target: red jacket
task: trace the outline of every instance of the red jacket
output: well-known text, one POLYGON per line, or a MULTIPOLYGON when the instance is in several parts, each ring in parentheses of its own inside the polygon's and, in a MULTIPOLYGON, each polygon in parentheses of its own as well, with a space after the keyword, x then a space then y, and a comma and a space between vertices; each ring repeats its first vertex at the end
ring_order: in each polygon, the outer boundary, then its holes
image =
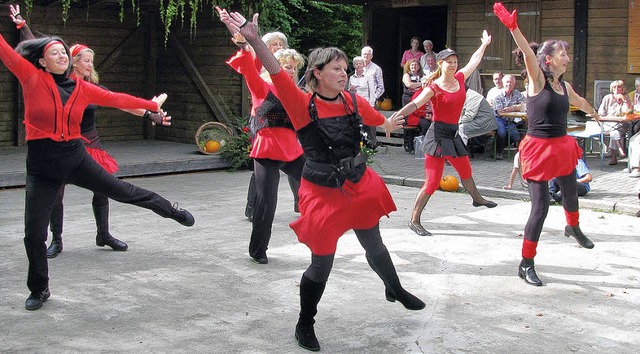
POLYGON ((112 92, 82 80, 77 81, 74 90, 65 105, 63 107, 57 86, 52 75, 44 70, 39 69, 15 52, 0 34, 0 58, 6 66, 18 79, 22 86, 25 109, 24 121, 26 130, 26 141, 47 138, 57 141, 67 141, 81 138, 80 126, 85 108, 91 103, 102 106, 114 107, 121 109, 144 109, 157 112, 158 107, 155 102, 138 98, 125 94, 112 92))

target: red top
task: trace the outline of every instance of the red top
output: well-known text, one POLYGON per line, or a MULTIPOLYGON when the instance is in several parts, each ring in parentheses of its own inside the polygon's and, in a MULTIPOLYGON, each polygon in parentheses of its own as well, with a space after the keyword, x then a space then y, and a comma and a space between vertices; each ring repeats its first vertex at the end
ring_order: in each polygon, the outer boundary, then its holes
POLYGON ((434 122, 442 122, 448 124, 458 124, 466 97, 466 92, 464 82, 464 75, 461 71, 454 74, 455 79, 459 82, 460 88, 457 92, 449 92, 442 89, 436 84, 433 82, 428 85, 435 93, 431 100, 433 113, 432 120, 434 122))
MULTIPOLYGON (((299 130, 311 122, 309 111, 309 104, 312 93, 308 93, 302 92, 285 72, 282 71, 276 75, 271 75, 272 80, 276 83, 278 96, 286 109, 296 130, 299 130)), ((364 124, 370 126, 378 126, 384 123, 384 116, 374 109, 370 105, 364 98, 356 95, 358 110, 364 124)), ((336 100, 335 103, 324 101, 320 99, 315 99, 319 119, 343 116, 347 114, 341 100, 336 100)), ((347 105, 353 109, 353 105, 351 95, 348 91, 343 91, 342 96, 346 101, 347 105)))
POLYGON ((141 108, 153 111, 157 111, 158 106, 155 102, 138 98, 125 94, 112 92, 81 80, 77 81, 74 90, 63 107, 58 88, 51 74, 36 67, 13 50, 0 35, 0 58, 11 72, 17 77, 23 88, 24 105, 25 109, 24 120, 26 131, 26 141, 49 138, 55 141, 67 141, 81 138, 80 126, 85 108, 92 103, 102 106, 114 107, 121 109, 137 109, 141 108))
MULTIPOLYGON (((250 155, 251 158, 264 158, 281 161, 293 161, 302 155, 303 151, 293 130, 282 127, 267 127, 259 130, 254 138, 252 149, 250 155)), ((256 110, 264 101, 270 91, 276 93, 274 86, 262 79, 258 70, 256 63, 249 52, 243 50, 239 50, 234 57, 230 58, 227 62, 236 71, 244 76, 246 83, 251 95, 252 103, 251 114, 254 115, 256 110)))

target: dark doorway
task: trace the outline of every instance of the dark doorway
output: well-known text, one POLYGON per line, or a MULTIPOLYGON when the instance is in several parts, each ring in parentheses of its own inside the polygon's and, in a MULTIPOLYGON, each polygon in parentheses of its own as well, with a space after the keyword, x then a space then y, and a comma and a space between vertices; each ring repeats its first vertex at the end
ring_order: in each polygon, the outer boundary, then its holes
MULTIPOLYGON (((371 37, 371 43, 366 43, 374 49, 374 62, 382 67, 384 78, 385 92, 384 96, 391 98, 395 109, 399 109, 402 95, 402 70, 399 65, 403 52, 410 48, 410 39, 415 36, 421 37, 421 41, 428 39, 432 41, 436 52, 445 48, 447 33, 447 6, 431 6, 429 7, 380 8, 373 10, 371 37)), ((423 51, 422 44, 420 48, 423 51)))

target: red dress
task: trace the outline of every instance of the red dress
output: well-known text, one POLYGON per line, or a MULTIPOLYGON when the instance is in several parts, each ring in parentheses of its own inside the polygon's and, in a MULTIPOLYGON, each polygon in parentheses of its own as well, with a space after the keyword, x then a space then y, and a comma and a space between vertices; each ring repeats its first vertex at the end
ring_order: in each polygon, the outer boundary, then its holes
MULTIPOLYGON (((290 224, 300 242, 305 243, 315 255, 329 255, 335 253, 338 239, 347 231, 353 229, 369 229, 379 223, 380 217, 396 210, 395 204, 382 178, 367 166, 364 176, 356 183, 347 180, 340 189, 317 185, 303 178, 299 191, 299 206, 301 215, 296 221, 290 224)), ((309 106, 311 94, 300 91, 289 77, 282 70, 278 75, 271 75, 278 94, 297 131, 310 123, 309 106)), ((381 125, 385 118, 370 106, 366 100, 356 95, 359 113, 365 125, 374 126, 381 125)), ((343 116, 347 113, 340 99, 337 104, 315 99, 319 119, 343 116)), ((345 91, 342 95, 348 106, 353 109, 351 95, 345 91)))
MULTIPOLYGON (((303 154, 302 149, 293 130, 282 127, 266 127, 259 130, 254 138, 250 155, 251 158, 261 158, 289 162, 295 160, 303 154)), ((260 107, 270 91, 275 93, 275 89, 272 84, 268 83, 261 77, 251 53, 240 49, 237 54, 226 62, 244 77, 250 92, 252 100, 252 117, 256 112, 256 108, 260 107)))

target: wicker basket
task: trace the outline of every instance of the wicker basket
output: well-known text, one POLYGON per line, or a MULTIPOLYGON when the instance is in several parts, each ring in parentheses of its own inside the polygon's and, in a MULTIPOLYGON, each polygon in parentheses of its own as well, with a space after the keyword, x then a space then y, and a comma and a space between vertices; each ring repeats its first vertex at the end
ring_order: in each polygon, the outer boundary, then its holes
POLYGON ((225 125, 221 123, 217 122, 209 122, 204 124, 199 127, 195 134, 195 142, 198 149, 201 153, 210 155, 219 154, 220 150, 213 153, 205 151, 204 144, 209 140, 214 140, 218 141, 222 145, 224 145, 224 139, 228 136, 233 134, 231 129, 225 125))

